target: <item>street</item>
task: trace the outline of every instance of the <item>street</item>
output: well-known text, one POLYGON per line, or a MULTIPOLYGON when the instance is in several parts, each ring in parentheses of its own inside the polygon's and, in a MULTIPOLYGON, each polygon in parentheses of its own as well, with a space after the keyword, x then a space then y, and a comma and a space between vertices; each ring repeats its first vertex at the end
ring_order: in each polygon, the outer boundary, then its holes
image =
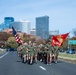
POLYGON ((17 56, 17 52, 16 51, 12 51, 7 53, 6 51, 5 56, 3 53, 4 56, 1 55, 0 58, 0 75, 76 75, 76 64, 67 63, 67 62, 60 61, 59 60, 57 64, 53 63, 51 64, 53 65, 47 65, 42 62, 38 61, 38 62, 36 65, 35 63, 32 65, 30 65, 26 63, 27 64, 22 63, 22 62, 21 58, 17 56))

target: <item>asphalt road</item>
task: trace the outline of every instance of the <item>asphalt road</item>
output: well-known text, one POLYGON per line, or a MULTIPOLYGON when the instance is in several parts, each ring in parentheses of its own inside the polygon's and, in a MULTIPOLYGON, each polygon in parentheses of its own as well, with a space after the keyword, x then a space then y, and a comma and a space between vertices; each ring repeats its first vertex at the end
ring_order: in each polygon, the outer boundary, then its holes
POLYGON ((76 75, 76 64, 67 63, 67 62, 60 61, 56 64, 52 63, 52 65, 47 65, 43 63, 38 61, 38 62, 36 65, 35 63, 32 65, 30 65, 26 63, 27 64, 22 63, 22 59, 21 61, 20 57, 18 57, 16 51, 14 52, 10 52, 6 53, 1 56, 0 57, 0 75, 76 75))

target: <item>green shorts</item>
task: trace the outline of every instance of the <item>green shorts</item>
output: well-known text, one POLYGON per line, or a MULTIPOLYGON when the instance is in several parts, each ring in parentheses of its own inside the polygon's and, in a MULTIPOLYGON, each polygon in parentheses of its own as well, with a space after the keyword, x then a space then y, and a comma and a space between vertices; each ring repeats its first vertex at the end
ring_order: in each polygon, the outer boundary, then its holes
POLYGON ((58 50, 54 52, 56 53, 54 54, 59 55, 59 51, 58 50))
POLYGON ((52 52, 51 51, 47 51, 47 54, 51 54, 52 56, 52 52))
POLYGON ((29 52, 28 56, 29 55, 30 56, 34 56, 34 52, 29 52))

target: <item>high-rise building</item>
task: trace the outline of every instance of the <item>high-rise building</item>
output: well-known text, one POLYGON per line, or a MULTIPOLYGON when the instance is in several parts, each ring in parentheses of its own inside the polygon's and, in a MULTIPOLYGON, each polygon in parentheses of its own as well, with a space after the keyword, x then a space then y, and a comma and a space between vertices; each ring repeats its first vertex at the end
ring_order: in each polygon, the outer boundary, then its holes
POLYGON ((19 31, 25 33, 30 34, 30 21, 14 21, 16 22, 12 22, 10 25, 10 29, 12 26, 17 30, 15 31, 19 31))
POLYGON ((1 23, 0 26, 0 31, 4 31, 4 25, 5 27, 4 23, 1 23))
POLYGON ((4 22, 0 24, 0 31, 4 31, 5 29, 10 28, 10 23, 13 22, 14 22, 14 18, 12 17, 5 17, 4 20, 4 22))
POLYGON ((41 17, 37 17, 36 20, 36 36, 38 36, 44 39, 48 39, 49 35, 49 17, 47 16, 43 16, 41 17))
POLYGON ((6 17, 5 16, 4 21, 5 28, 10 28, 10 23, 13 22, 14 22, 14 18, 12 17, 6 17))

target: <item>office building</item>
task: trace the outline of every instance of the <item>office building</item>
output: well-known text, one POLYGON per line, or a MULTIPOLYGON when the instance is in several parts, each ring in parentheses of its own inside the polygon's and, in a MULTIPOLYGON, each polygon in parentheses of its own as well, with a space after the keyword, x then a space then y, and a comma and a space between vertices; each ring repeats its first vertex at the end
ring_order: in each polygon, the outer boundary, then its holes
POLYGON ((47 16, 43 16, 41 17, 37 17, 36 20, 36 36, 38 36, 44 39, 48 39, 49 35, 49 17, 47 16))
POLYGON ((5 27, 4 23, 1 23, 0 26, 0 31, 4 31, 4 25, 5 27))
POLYGON ((34 28, 30 30, 30 34, 32 35, 36 35, 36 29, 34 28))
POLYGON ((54 35, 59 35, 59 30, 52 30, 54 31, 49 31, 49 35, 53 36, 54 35))
POLYGON ((5 29, 9 29, 10 27, 10 23, 13 22, 14 22, 14 18, 12 17, 5 17, 4 20, 4 22, 0 24, 0 31, 4 31, 5 29))
POLYGON ((10 29, 12 26, 17 30, 15 31, 19 31, 25 33, 30 34, 30 21, 15 21, 17 22, 12 22, 10 25, 10 29))
POLYGON ((10 23, 13 22, 14 22, 14 18, 12 17, 5 17, 4 19, 4 23, 5 27, 4 25, 5 28, 10 28, 10 23))

